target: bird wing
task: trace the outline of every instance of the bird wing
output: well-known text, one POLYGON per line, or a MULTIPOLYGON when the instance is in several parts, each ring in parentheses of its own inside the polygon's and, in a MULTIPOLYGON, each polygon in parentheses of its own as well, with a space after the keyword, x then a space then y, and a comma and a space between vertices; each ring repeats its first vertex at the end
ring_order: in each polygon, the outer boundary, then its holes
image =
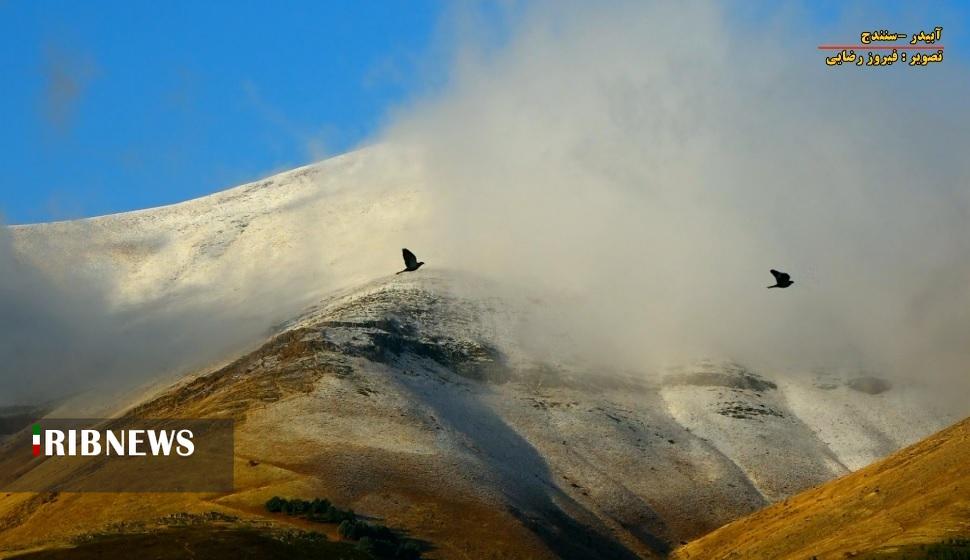
POLYGON ((406 267, 410 268, 416 265, 418 261, 415 255, 405 247, 402 251, 403 257, 406 267))
POLYGON ((775 278, 778 283, 786 282, 790 279, 790 275, 786 273, 771 269, 770 272, 775 278))

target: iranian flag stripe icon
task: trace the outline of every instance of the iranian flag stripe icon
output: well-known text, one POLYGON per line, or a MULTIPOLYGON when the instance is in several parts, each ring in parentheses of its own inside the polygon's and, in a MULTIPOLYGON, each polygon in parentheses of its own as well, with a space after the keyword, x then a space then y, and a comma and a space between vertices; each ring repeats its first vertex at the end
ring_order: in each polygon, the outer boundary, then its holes
POLYGON ((34 424, 33 427, 32 444, 33 442, 33 456, 39 456, 41 449, 41 428, 39 424, 34 424))

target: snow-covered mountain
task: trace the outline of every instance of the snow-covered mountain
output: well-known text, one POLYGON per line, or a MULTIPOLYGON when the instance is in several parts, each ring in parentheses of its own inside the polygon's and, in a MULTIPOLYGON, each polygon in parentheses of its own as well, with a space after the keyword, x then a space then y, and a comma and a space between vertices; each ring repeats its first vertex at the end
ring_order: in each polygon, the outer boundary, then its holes
MULTIPOLYGON (((420 190, 421 176, 413 158, 403 151, 377 147, 358 151, 199 199, 165 207, 73 221, 10 227, 9 242, 19 261, 29 268, 20 284, 29 285, 3 297, 21 301, 23 324, 9 325, 11 332, 24 333, 22 344, 9 346, 18 359, 6 362, 20 387, 35 387, 44 399, 96 388, 101 394, 94 403, 90 394, 67 413, 97 415, 119 399, 138 398, 133 388, 159 378, 169 382, 190 370, 230 359, 265 339, 273 325, 289 319, 331 291, 370 280, 398 267, 400 240, 423 223, 427 201, 420 190), (51 310, 40 319, 36 306, 51 310), (69 361, 75 367, 70 371, 61 369, 69 361), (41 279, 43 288, 29 288, 41 279)), ((8 401, 0 382, 0 406, 25 403, 8 401)))
POLYGON ((377 145, 198 199, 162 207, 80 220, 11 227, 15 245, 21 254, 46 270, 62 272, 69 268, 112 283, 114 304, 136 304, 201 291, 214 298, 246 287, 248 283, 282 275, 305 279, 316 273, 314 285, 321 292, 373 278, 375 263, 387 249, 383 242, 400 238, 411 222, 421 223, 420 168, 406 152, 377 145))
POLYGON ((139 414, 237 418, 237 490, 228 496, 163 497, 140 509, 92 495, 77 495, 47 503, 0 496, 0 538, 0 551, 96 532, 105 524, 210 507, 239 516, 259 517, 258 505, 272 495, 323 495, 433 542, 438 558, 641 557, 656 554, 770 503, 863 466, 950 423, 968 411, 929 406, 934 396, 918 385, 886 382, 870 372, 756 372, 742 364, 709 359, 655 371, 621 371, 539 353, 519 336, 552 301, 514 293, 468 270, 451 270, 432 261, 417 273, 394 276, 401 239, 420 238, 432 202, 422 187, 422 169, 407 151, 376 146, 197 200, 166 207, 92 219, 12 228, 15 248, 53 278, 70 268, 110 287, 110 305, 136 315, 167 314, 174 307, 206 310, 190 317, 210 328, 235 320, 254 326, 219 339, 220 347, 192 358, 216 365, 138 372, 129 389, 84 410, 78 397, 56 412, 130 409, 139 414), (98 504, 100 515, 63 524, 64 515, 98 504))

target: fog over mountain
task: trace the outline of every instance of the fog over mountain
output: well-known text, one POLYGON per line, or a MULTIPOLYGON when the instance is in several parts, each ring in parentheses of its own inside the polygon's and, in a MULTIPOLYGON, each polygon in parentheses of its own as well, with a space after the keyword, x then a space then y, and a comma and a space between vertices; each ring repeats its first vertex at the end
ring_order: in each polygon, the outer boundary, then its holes
MULTIPOLYGON (((141 380, 227 358, 326 293, 399 271, 399 247, 408 246, 432 267, 465 270, 499 282, 505 292, 543 300, 533 320, 515 333, 539 355, 643 373, 701 357, 734 359, 756 369, 850 368, 931 381, 965 373, 970 343, 970 203, 967 116, 960 103, 970 94, 959 58, 931 68, 828 69, 815 47, 823 38, 794 11, 768 11, 757 28, 712 4, 673 6, 621 3, 608 7, 552 2, 521 8, 500 48, 480 48, 459 27, 475 21, 456 16, 448 50, 458 53, 444 87, 398 111, 366 157, 344 157, 178 206, 91 220, 15 228, 0 235, 0 404, 35 402, 117 382, 141 380), (772 267, 790 272, 796 283, 791 289, 766 291, 772 267)), ((856 36, 861 17, 826 28, 832 39, 856 36)))
POLYGON ((568 297, 567 322, 581 353, 636 368, 705 355, 729 356, 762 367, 857 367, 897 373, 965 372, 970 344, 970 169, 963 155, 968 146, 967 113, 960 106, 968 91, 960 59, 935 68, 827 68, 816 46, 830 39, 849 40, 870 22, 861 16, 827 28, 811 28, 798 10, 766 10, 759 25, 742 25, 729 9, 707 4, 649 5, 633 2, 608 7, 545 2, 514 24, 511 42, 497 54, 477 56, 474 47, 461 50, 449 89, 405 113, 388 134, 394 141, 423 149, 436 216, 420 244, 434 247, 439 259, 568 297), (770 267, 789 271, 797 284, 787 291, 766 292, 770 267))

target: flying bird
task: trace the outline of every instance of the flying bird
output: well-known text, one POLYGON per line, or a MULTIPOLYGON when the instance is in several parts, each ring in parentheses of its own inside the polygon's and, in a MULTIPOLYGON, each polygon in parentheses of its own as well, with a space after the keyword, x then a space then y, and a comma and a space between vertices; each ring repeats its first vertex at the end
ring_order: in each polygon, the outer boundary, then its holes
POLYGON ((418 270, 425 262, 418 262, 417 258, 411 251, 406 248, 402 249, 403 258, 406 266, 405 269, 396 273, 396 274, 400 274, 404 272, 412 272, 418 270))
POLYGON ((776 280, 776 284, 768 287, 769 288, 786 288, 790 286, 795 283, 790 279, 789 274, 772 269, 770 271, 776 280))

